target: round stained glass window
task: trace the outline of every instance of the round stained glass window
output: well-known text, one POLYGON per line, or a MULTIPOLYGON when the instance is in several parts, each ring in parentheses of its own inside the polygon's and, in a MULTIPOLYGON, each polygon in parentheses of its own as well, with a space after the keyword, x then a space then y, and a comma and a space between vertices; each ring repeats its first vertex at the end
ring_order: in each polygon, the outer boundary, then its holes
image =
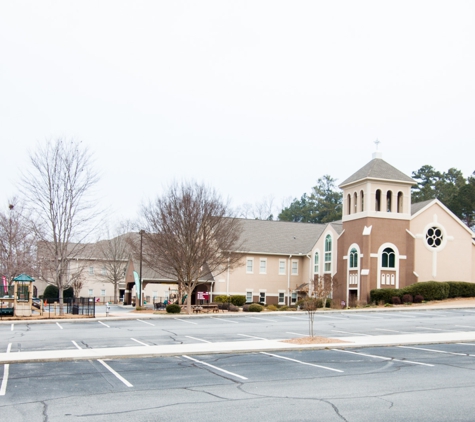
POLYGON ((441 246, 442 244, 443 238, 443 234, 441 229, 437 227, 432 227, 427 230, 426 237, 426 241, 429 247, 436 248, 441 246))

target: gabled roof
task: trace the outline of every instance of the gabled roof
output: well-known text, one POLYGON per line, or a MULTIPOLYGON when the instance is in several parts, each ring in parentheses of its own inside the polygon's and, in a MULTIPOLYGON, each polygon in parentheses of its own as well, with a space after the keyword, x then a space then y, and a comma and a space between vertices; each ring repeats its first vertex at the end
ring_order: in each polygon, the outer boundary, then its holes
POLYGON ((309 254, 319 238, 327 227, 327 224, 321 224, 290 222, 244 219, 240 219, 243 230, 240 241, 244 244, 245 250, 240 252, 290 255, 309 254))
POLYGON ((412 204, 411 205, 411 215, 413 215, 415 214, 424 208, 429 204, 434 201, 436 200, 434 199, 430 199, 428 200, 412 204))
POLYGON ((364 179, 371 179, 386 180, 406 183, 417 184, 414 180, 385 161, 381 158, 373 158, 372 160, 339 185, 340 188, 364 179))

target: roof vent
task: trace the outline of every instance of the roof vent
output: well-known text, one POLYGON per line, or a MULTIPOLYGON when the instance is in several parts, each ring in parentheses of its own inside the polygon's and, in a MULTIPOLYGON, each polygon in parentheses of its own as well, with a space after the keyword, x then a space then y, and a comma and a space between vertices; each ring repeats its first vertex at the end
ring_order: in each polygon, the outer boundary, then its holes
POLYGON ((372 159, 382 159, 382 152, 378 151, 374 151, 372 155, 372 159))

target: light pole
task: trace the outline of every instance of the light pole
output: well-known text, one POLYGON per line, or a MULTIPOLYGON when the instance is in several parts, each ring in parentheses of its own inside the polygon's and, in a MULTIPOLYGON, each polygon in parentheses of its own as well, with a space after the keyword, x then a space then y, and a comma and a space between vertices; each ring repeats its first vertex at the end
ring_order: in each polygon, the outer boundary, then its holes
POLYGON ((143 291, 142 268, 143 248, 143 235, 145 232, 144 230, 140 230, 139 235, 140 233, 140 266, 139 271, 140 287, 139 285, 140 292, 138 292, 139 296, 138 295, 139 301, 139 306, 142 307, 143 303, 142 293, 143 291))

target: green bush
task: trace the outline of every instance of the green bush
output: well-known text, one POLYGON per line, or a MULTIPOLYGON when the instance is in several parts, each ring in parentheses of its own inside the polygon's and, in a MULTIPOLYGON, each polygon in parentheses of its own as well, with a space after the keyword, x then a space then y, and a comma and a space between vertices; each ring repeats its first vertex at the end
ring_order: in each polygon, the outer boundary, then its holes
MULTIPOLYGON (((45 290, 43 294, 43 298, 49 302, 47 303, 50 303, 59 298, 59 290, 57 286, 52 285, 48 285, 45 290)), ((69 287, 63 291, 63 298, 70 298, 74 297, 74 291, 72 287, 69 287)))
POLYGON ((423 296, 425 300, 429 301, 436 300, 443 300, 448 298, 449 292, 450 287, 448 283, 442 282, 429 281, 427 282, 421 282, 413 284, 402 289, 403 294, 419 295, 423 296))
POLYGON ((167 313, 171 313, 175 314, 176 313, 180 313, 181 311, 181 307, 177 304, 170 304, 166 306, 166 311, 167 313))
POLYGON ((244 305, 246 302, 246 296, 244 295, 233 295, 232 297, 231 295, 230 301, 232 304, 239 307, 244 305))
POLYGON ((258 304, 252 303, 254 304, 249 305, 248 311, 251 312, 261 312, 263 310, 263 306, 262 306, 259 304, 258 304))
POLYGON ((218 303, 229 303, 230 301, 230 296, 224 295, 219 295, 214 297, 214 301, 218 303))
POLYGON ((380 304, 378 303, 383 302, 386 304, 392 304, 393 302, 393 297, 399 297, 403 294, 402 293, 400 289, 388 288, 384 288, 386 289, 375 289, 370 291, 370 301, 376 304, 380 304))
POLYGON ((465 297, 475 297, 475 284, 466 282, 446 282, 449 286, 449 291, 448 298, 465 297))
POLYGON ((277 306, 272 304, 267 306, 267 310, 272 311, 276 311, 280 308, 277 308, 277 306))

